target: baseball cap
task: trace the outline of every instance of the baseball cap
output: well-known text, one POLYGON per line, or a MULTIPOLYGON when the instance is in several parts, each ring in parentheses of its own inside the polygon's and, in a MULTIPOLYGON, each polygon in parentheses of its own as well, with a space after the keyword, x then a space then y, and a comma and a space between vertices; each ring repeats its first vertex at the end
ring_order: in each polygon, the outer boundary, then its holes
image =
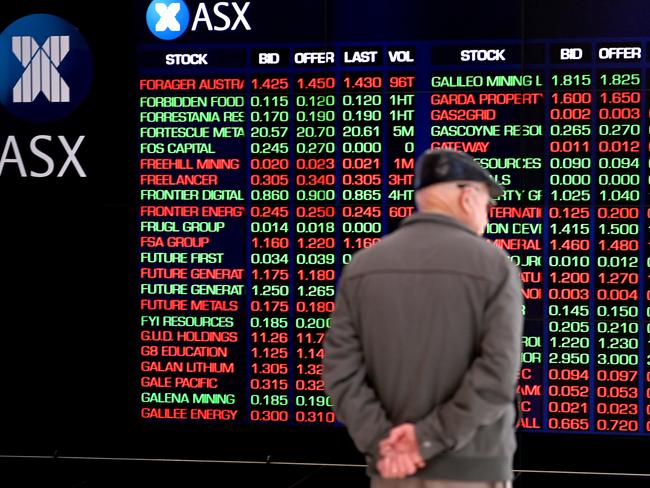
POLYGON ((466 180, 486 183, 489 189, 490 196, 494 199, 503 194, 504 189, 492 176, 489 172, 467 153, 460 151, 448 149, 426 150, 417 160, 415 166, 414 189, 416 190, 429 185, 451 181, 466 180))

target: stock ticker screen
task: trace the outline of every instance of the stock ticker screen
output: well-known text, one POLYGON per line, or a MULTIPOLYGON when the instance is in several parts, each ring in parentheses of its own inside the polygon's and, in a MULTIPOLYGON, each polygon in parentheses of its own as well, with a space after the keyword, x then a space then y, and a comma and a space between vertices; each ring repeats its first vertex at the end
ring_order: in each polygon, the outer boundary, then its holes
MULTIPOLYGON (((337 277, 356 251, 373 245, 413 212, 413 166, 418 154, 428 148, 453 148, 470 153, 507 188, 491 213, 485 238, 507 251, 522 271, 525 325, 518 392, 522 401, 518 432, 646 436, 650 431, 650 309, 648 227, 649 154, 648 37, 626 35, 613 23, 640 15, 633 10, 603 17, 604 28, 572 31, 566 15, 537 19, 546 28, 523 26, 490 33, 431 28, 432 6, 406 13, 395 6, 383 15, 335 2, 307 6, 289 2, 274 5, 253 0, 244 2, 143 4, 137 66, 137 233, 138 315, 133 334, 138 343, 138 417, 149 424, 314 426, 340 428, 321 380, 322 343, 333 311, 337 277)), ((520 11, 505 19, 520 21, 520 11)))

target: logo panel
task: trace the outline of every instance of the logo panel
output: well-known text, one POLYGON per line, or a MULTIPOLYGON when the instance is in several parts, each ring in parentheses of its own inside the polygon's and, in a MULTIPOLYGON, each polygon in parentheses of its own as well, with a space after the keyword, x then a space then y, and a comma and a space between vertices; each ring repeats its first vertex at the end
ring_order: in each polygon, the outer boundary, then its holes
POLYGON ((92 79, 92 57, 87 43, 76 27, 59 17, 46 14, 34 14, 19 19, 7 27, 0 35, 0 66, 6 67, 0 74, 0 103, 12 114, 22 119, 32 122, 50 122, 64 118, 77 108, 88 94, 92 79))
POLYGON ((153 0, 150 4, 147 10, 146 17, 147 25, 150 31, 157 37, 164 40, 170 40, 175 39, 184 33, 189 24, 190 16, 189 9, 183 0, 153 0))

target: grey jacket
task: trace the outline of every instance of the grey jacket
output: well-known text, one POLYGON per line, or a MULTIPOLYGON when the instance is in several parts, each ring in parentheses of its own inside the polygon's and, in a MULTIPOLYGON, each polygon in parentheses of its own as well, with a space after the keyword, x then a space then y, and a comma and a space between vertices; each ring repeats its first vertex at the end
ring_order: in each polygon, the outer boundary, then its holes
POLYGON ((520 359, 523 326, 521 282, 518 269, 503 251, 452 218, 438 214, 417 213, 403 221, 399 228, 372 247, 357 252, 342 273, 337 286, 336 308, 324 342, 323 377, 337 417, 346 427, 358 449, 366 455, 369 475, 376 474, 378 441, 386 436, 392 426, 405 422, 415 423, 420 450, 427 464, 416 476, 432 479, 495 481, 512 479, 512 462, 516 447, 514 402, 520 359))

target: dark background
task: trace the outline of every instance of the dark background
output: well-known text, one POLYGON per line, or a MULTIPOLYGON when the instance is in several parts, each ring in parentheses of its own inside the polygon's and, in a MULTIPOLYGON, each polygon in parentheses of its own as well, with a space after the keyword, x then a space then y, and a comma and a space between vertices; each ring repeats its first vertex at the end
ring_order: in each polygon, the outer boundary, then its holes
MULTIPOLYGON (((79 28, 94 54, 94 79, 89 97, 65 121, 29 125, 0 108, 0 148, 8 135, 16 136, 27 166, 40 162, 28 154, 29 140, 37 134, 66 135, 70 142, 83 133, 87 137, 77 155, 88 176, 82 179, 70 172, 62 178, 22 178, 8 167, 0 176, 0 244, 2 292, 0 300, 0 486, 113 486, 115 482, 134 480, 145 486, 202 486, 205 479, 218 487, 234 476, 243 487, 263 481, 264 486, 328 486, 334 483, 363 486, 367 483, 360 458, 342 429, 239 428, 219 429, 143 425, 136 416, 137 330, 137 187, 136 72, 136 45, 149 35, 143 20, 147 2, 96 3, 74 0, 9 2, 0 9, 0 32, 19 17, 35 13, 57 14, 79 28)), ((287 12, 263 35, 274 41, 303 37, 315 41, 380 41, 388 31, 392 39, 499 39, 574 38, 609 35, 625 37, 650 36, 650 7, 643 1, 531 1, 475 2, 369 1, 324 1, 312 2, 264 2, 270 13, 287 12)), ((650 445, 646 437, 521 434, 515 466, 520 472, 515 486, 590 484, 646 487, 650 480, 554 474, 536 475, 531 471, 648 472, 643 457, 650 445)), ((65 152, 53 149, 61 162, 65 152)))

